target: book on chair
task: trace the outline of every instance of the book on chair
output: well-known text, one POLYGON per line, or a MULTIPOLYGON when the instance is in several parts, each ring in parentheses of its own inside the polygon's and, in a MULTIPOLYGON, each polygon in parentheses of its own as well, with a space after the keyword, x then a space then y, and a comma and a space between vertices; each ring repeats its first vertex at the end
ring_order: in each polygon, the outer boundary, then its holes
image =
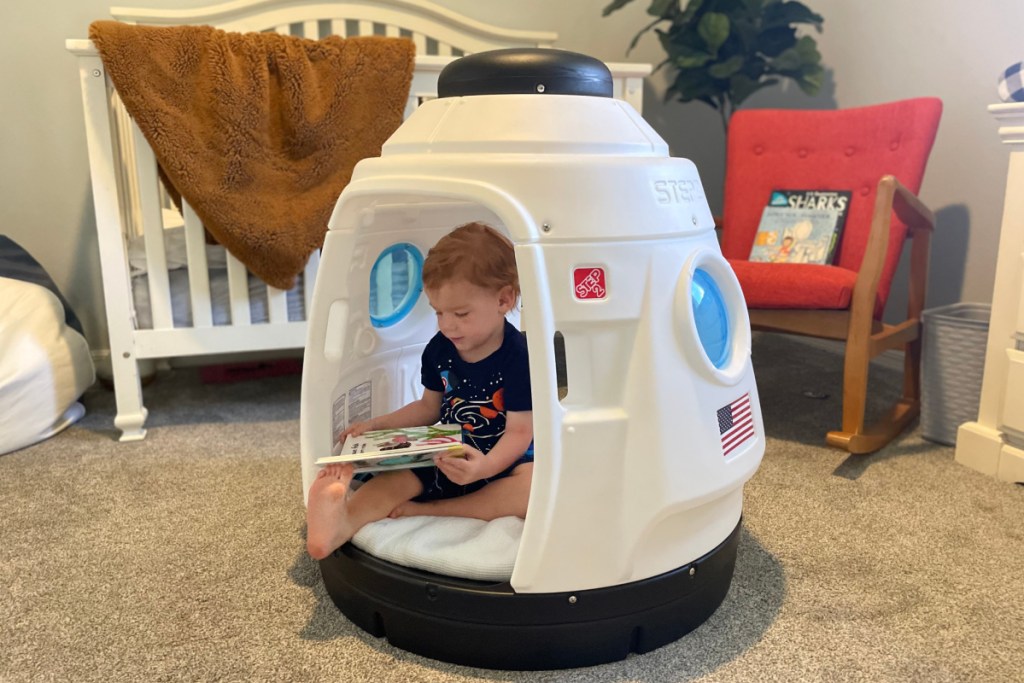
POLYGON ((462 429, 460 425, 445 424, 422 427, 399 428, 368 431, 358 436, 349 436, 341 446, 341 454, 321 457, 315 461, 317 465, 340 463, 351 463, 357 473, 430 466, 434 465, 433 456, 447 452, 454 454, 461 453, 462 443, 462 429))
POLYGON ((752 262, 831 264, 847 217, 852 192, 848 191, 818 190, 772 190, 768 203, 764 208, 749 258, 752 262))

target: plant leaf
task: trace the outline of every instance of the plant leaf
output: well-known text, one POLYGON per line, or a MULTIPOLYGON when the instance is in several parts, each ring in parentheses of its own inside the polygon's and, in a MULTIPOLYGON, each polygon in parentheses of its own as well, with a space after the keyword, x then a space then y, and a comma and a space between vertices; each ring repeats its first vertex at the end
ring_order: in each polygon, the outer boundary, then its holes
POLYGON ((713 55, 717 53, 718 49, 726 40, 729 36, 730 28, 730 24, 729 17, 724 14, 713 12, 707 12, 700 20, 698 27, 698 33, 704 41, 707 46, 707 51, 713 55))
POLYGON ((820 64, 821 56, 817 49, 815 40, 809 36, 803 36, 796 42, 795 49, 805 64, 820 64))
POLYGON ((755 49, 760 52, 769 57, 775 57, 782 53, 786 49, 794 47, 797 41, 796 36, 796 29, 789 26, 780 26, 765 30, 757 37, 755 49))
POLYGON ((685 102, 704 97, 712 97, 722 94, 723 88, 718 84, 723 82, 716 82, 703 68, 680 70, 673 84, 674 89, 679 93, 680 100, 685 102))
POLYGON ((670 32, 659 29, 654 29, 657 35, 662 48, 668 56, 668 61, 672 61, 677 50, 670 32))
POLYGON ((653 0, 647 10, 649 15, 661 18, 665 18, 667 11, 679 0, 653 0))
POLYGON ((772 70, 778 72, 798 72, 803 64, 803 60, 799 52, 794 48, 790 48, 779 54, 771 63, 772 70))
POLYGON ((675 65, 682 69, 686 69, 700 67, 713 59, 713 56, 705 52, 684 46, 677 46, 673 52, 675 65))
POLYGON ((605 17, 615 11, 632 2, 632 0, 615 0, 605 7, 602 12, 602 16, 605 17))
POLYGON ((797 79, 797 83, 801 90, 809 95, 814 95, 819 91, 823 83, 824 77, 824 69, 819 65, 813 65, 805 70, 801 77, 797 79))
POLYGON ((779 80, 775 78, 769 78, 758 81, 750 78, 743 74, 737 74, 730 79, 730 88, 732 92, 732 98, 734 106, 738 107, 743 101, 756 92, 761 89, 777 84, 779 80))
POLYGON ((723 62, 718 63, 713 65, 708 68, 708 72, 712 77, 720 79, 726 79, 731 77, 741 69, 744 63, 743 56, 736 55, 723 62))
POLYGON ((763 14, 763 28, 770 28, 795 24, 812 24, 820 31, 824 20, 822 16, 815 13, 802 3, 794 0, 779 2, 774 2, 765 6, 763 14))
POLYGON ((704 0, 689 0, 685 9, 679 17, 679 22, 684 24, 690 22, 696 15, 703 5, 704 0))

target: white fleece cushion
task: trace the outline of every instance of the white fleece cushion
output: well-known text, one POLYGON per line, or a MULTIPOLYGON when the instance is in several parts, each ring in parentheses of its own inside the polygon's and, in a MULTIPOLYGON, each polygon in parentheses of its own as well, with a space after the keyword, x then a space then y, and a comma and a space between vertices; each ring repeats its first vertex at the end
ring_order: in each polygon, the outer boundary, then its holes
POLYGON ((364 526, 351 541, 355 546, 381 559, 400 565, 448 576, 488 581, 508 581, 511 577, 525 521, 517 517, 504 517, 487 522, 469 518, 416 516, 393 519, 384 519, 364 526))
POLYGON ((82 416, 84 409, 75 402, 94 380, 94 368, 86 340, 76 331, 66 326, 64 309, 58 298, 46 288, 18 280, 0 277, 0 454, 19 449, 51 436, 82 416))

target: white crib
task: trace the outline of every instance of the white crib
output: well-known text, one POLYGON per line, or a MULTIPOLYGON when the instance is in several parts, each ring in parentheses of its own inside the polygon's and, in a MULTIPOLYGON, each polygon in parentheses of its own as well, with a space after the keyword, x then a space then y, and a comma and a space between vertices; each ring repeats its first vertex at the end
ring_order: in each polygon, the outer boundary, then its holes
MULTIPOLYGON (((78 58, 117 410, 115 422, 123 441, 143 439, 147 409, 143 405, 139 360, 303 348, 306 340, 306 322, 320 255, 313 253, 296 288, 287 293, 257 281, 238 260, 221 248, 204 244, 204 226, 186 202, 181 215, 171 208, 159 181, 155 156, 139 130, 127 114, 105 72, 99 55, 90 40, 68 40, 65 47, 78 58)), ((151 25, 209 24, 229 31, 269 31, 317 39, 329 35, 381 35, 410 38, 417 45, 417 57, 405 115, 435 95, 437 75, 451 60, 468 53, 513 46, 550 47, 558 39, 556 33, 505 29, 478 22, 423 0, 387 0, 336 2, 281 0, 236 0, 203 8, 166 10, 111 7, 113 19, 151 25)), ((614 94, 642 112, 642 80, 652 69, 646 64, 609 64, 614 77, 614 94)))

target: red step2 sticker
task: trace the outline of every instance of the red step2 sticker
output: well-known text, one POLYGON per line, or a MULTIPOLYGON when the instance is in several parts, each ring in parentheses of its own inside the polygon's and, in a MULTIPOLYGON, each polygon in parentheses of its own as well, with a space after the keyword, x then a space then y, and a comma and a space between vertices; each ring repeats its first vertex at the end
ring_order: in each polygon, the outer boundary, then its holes
POLYGON ((577 299, 605 299, 607 293, 605 275, 604 269, 599 267, 583 267, 581 268, 575 268, 573 273, 574 283, 574 294, 577 299))

